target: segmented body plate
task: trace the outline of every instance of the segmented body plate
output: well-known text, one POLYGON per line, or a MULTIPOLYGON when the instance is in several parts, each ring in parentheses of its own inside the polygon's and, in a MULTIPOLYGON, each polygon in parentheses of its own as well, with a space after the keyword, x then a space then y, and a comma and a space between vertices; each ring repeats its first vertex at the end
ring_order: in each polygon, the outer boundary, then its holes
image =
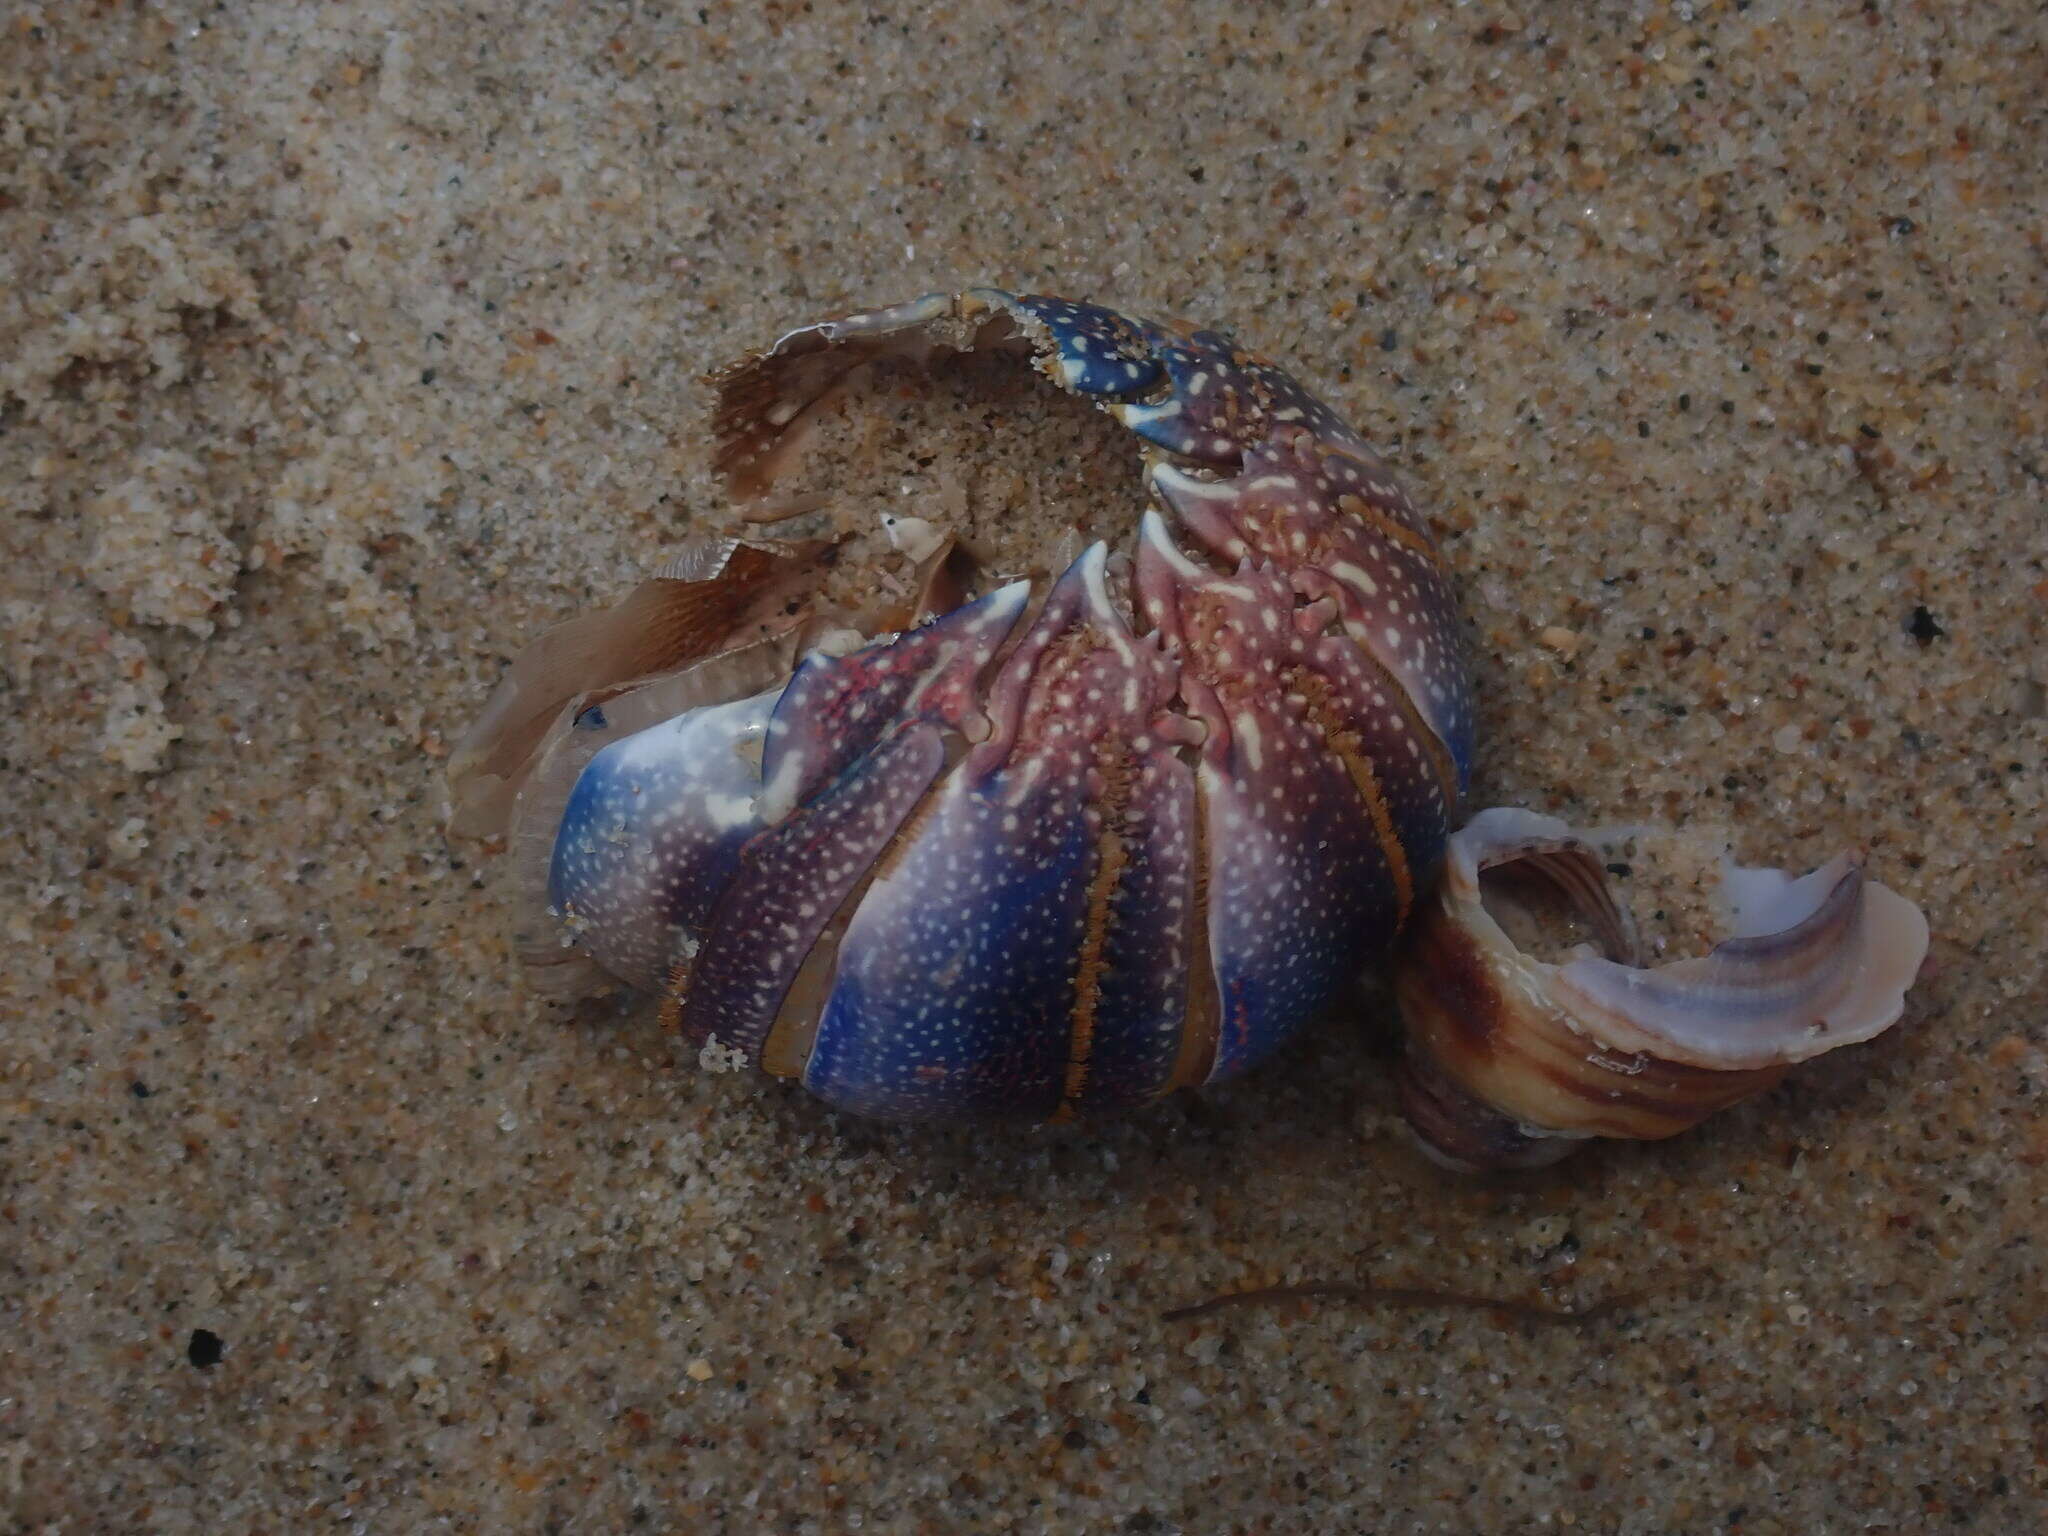
POLYGON ((1021 584, 995 592, 906 634, 807 659, 768 704, 619 742, 594 759, 563 831, 553 896, 578 915, 589 953, 632 982, 659 972, 684 1034, 736 1047, 850 1111, 896 1118, 1062 1117, 1124 1107, 1250 1067, 1317 1013, 1397 933, 1439 854, 1470 764, 1472 718, 1449 583, 1424 521, 1356 433, 1284 371, 1215 331, 1139 320, 1098 306, 979 288, 807 327, 720 377, 719 466, 739 490, 763 486, 792 447, 791 431, 850 369, 871 358, 1024 343, 1046 378, 1103 406, 1143 445, 1153 502, 1131 560, 1094 545, 1053 584, 1036 615, 1021 584), (756 764, 719 741, 744 729, 763 739, 756 764), (590 923, 617 924, 616 939, 589 942, 590 923), (1126 578, 1134 596, 1128 612, 1111 587, 1126 578))

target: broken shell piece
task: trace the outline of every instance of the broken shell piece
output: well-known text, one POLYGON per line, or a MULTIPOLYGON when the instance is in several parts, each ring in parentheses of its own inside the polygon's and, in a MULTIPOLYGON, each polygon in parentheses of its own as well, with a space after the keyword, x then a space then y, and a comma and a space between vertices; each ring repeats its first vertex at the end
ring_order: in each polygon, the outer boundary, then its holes
POLYGON ((730 535, 695 535, 669 560, 618 604, 559 623, 526 648, 500 680, 482 714, 457 745, 450 759, 451 835, 480 839, 504 836, 510 828, 517 798, 554 728, 610 693, 641 684, 701 659, 797 628, 793 599, 812 581, 821 542, 744 541, 730 535))
POLYGON ((1863 875, 1860 858, 1846 853, 1801 878, 1775 870, 1730 868, 1723 882, 1731 934, 1705 956, 1652 967, 1635 965, 1633 931, 1611 892, 1599 853, 1561 820, 1507 807, 1483 812, 1449 840, 1438 896, 1419 917, 1394 979, 1407 1034, 1402 1107, 1429 1154, 1458 1169, 1529 1167, 1556 1160, 1586 1137, 1661 1139, 1774 1084, 1791 1065, 1843 1045, 1870 1039, 1896 1021, 1928 946, 1927 924, 1916 906, 1863 875), (1605 956, 1585 945, 1557 965, 1531 957, 1507 935, 1531 891, 1559 895, 1600 940, 1605 956))
POLYGON ((927 519, 907 514, 885 514, 882 519, 883 530, 891 546, 917 564, 921 564, 941 549, 950 537, 927 519))

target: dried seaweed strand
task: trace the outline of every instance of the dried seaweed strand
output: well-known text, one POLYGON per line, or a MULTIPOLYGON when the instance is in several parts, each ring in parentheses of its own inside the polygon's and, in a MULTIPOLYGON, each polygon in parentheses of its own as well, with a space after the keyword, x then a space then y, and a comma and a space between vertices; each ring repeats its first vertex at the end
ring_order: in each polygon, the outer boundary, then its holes
POLYGON ((1536 1303, 1459 1292, 1407 1287, 1384 1287, 1336 1282, 1317 1282, 1298 1285, 1266 1287, 1221 1295, 1203 1302, 1163 1312, 1165 1322, 1188 1320, 1236 1306, 1273 1304, 1298 1299, 1325 1299, 1353 1305, 1474 1311, 1531 1327, 1584 1327, 1632 1307, 1644 1298, 1645 1292, 1624 1293, 1577 1310, 1555 1308, 1536 1303))

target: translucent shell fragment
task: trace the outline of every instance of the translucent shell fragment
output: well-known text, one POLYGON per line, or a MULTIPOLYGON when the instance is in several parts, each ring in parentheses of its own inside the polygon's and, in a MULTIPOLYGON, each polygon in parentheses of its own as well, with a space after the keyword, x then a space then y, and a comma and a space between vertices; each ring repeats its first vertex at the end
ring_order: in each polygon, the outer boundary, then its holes
POLYGON ((1600 854, 1562 822, 1517 809, 1483 811, 1450 840, 1440 884, 1398 961, 1394 978, 1407 1035, 1402 1104, 1426 1151, 1463 1169, 1529 1167, 1556 1160, 1589 1137, 1662 1139, 1773 1085, 1796 1063, 1878 1035, 1896 1021, 1929 945, 1927 923, 1915 905, 1864 875, 1859 858, 1846 853, 1798 879, 1778 870, 1730 868, 1723 883, 1730 933, 1705 956, 1641 967, 1630 919, 1614 900, 1600 854), (1557 904, 1591 928, 1604 954, 1585 946, 1559 964, 1533 958, 1508 935, 1517 907, 1557 904))
POLYGON ((898 1119, 1068 1118, 1124 1109, 1252 1067, 1329 1007, 1358 969, 1383 957, 1428 888, 1469 770, 1472 716, 1451 591, 1425 523, 1356 433, 1282 369, 1216 331, 1143 320, 1087 303, 978 288, 810 325, 716 375, 715 458, 741 522, 619 606, 550 631, 517 660, 454 762, 457 830, 508 839, 516 866, 518 951, 561 992, 609 979, 660 995, 666 1020, 688 1043, 715 1043, 851 1112, 898 1119), (1114 536, 1072 546, 1041 580, 981 581, 939 509, 909 504, 888 519, 893 550, 919 562, 913 601, 854 603, 824 579, 828 549, 753 538, 772 489, 861 370, 973 353, 1007 359, 1128 428, 1133 490, 1151 503, 1114 536))

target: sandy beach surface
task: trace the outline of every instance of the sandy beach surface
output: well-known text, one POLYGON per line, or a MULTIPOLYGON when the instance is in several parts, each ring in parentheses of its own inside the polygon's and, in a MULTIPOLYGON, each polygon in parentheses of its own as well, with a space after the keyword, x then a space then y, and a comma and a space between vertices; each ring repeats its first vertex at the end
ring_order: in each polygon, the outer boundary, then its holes
POLYGON ((2048 20, 2034 3, 864 5, 13 4, 0 17, 0 1512, 20 1532, 1886 1532, 2035 1530, 2048 1497, 2048 857, 2042 845, 2048 677, 2048 20), (677 1060, 650 1007, 546 1005, 511 963, 495 871, 443 837, 445 756, 512 654, 547 622, 624 594, 711 506, 701 373, 807 319, 982 280, 1231 324, 1350 414, 1435 518, 1465 607, 1484 738, 1473 800, 1652 825, 1801 870, 1848 846, 1929 914, 1934 948, 1901 1026, 1668 1143, 1600 1146, 1545 1173, 1482 1181, 1438 1173, 1404 1137, 1374 1000, 1239 1082, 1105 1126, 915 1132, 840 1119, 788 1086, 677 1060), (1167 1318, 1223 1292, 1326 1284, 1358 1289, 1167 1318), (1416 1290, 1591 1312, 1555 1327, 1416 1290))

